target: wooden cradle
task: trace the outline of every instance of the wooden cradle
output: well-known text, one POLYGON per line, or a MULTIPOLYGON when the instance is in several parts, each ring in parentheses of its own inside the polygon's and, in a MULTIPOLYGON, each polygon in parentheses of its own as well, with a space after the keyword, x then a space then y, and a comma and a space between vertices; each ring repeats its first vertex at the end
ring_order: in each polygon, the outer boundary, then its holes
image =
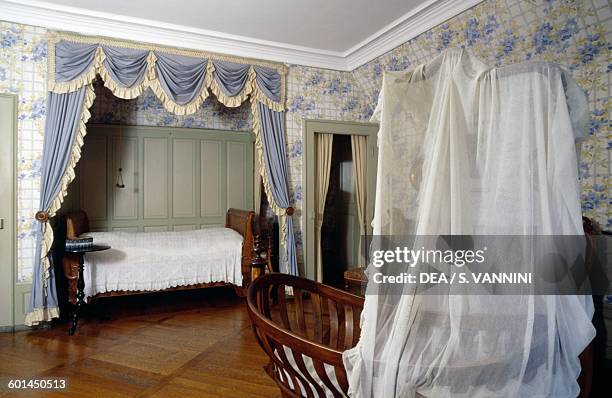
POLYGON ((248 311, 257 340, 270 359, 264 369, 280 388, 283 397, 326 397, 322 384, 336 397, 346 396, 349 386, 342 359, 342 352, 355 346, 360 336, 359 321, 364 302, 364 298, 306 279, 279 273, 271 273, 255 279, 248 290, 247 299, 248 311), (291 287, 293 291, 293 299, 286 298, 285 287, 291 287), (303 356, 310 358, 305 361, 303 356))
MULTIPOLYGON (((256 279, 249 287, 247 295, 247 308, 257 340, 270 359, 264 369, 280 388, 282 397, 300 398, 305 397, 346 397, 349 386, 342 358, 342 352, 355 346, 360 338, 360 315, 363 309, 364 298, 306 279, 284 274, 271 273, 256 279), (286 287, 291 287, 293 291, 293 298, 286 298, 286 287)), ((590 344, 580 355, 582 370, 578 380, 581 390, 580 397, 588 397, 590 393, 593 368, 592 361, 592 345, 590 344)))
MULTIPOLYGON (((162 291, 170 291, 187 290, 229 285, 233 286, 236 292, 240 297, 244 297, 248 286, 252 279, 251 270, 251 261, 254 255, 255 241, 254 227, 255 213, 251 211, 235 209, 228 209, 225 226, 234 230, 241 234, 244 239, 242 249, 241 269, 243 278, 243 286, 237 286, 224 282, 215 282, 173 287, 162 291)), ((76 303, 78 272, 78 259, 76 255, 65 253, 62 261, 63 269, 67 282, 68 300, 72 305, 76 303)), ((66 228, 66 238, 71 239, 85 233, 90 232, 87 214, 82 210, 65 214, 66 228)), ((113 291, 111 292, 99 293, 89 299, 108 297, 145 294, 159 291, 113 291)), ((266 260, 270 261, 269 254, 266 260)))

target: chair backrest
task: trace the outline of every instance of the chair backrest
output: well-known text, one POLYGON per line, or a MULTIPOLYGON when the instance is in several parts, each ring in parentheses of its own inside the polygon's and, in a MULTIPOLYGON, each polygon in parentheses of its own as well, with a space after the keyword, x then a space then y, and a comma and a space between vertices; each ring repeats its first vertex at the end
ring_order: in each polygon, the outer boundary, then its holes
POLYGON ((77 237, 82 234, 89 232, 89 226, 88 217, 85 211, 80 210, 76 211, 70 212, 65 215, 66 221, 66 239, 73 239, 77 237))
POLYGON ((299 397, 303 396, 307 397, 326 396, 326 391, 337 397, 345 396, 348 390, 348 383, 342 359, 342 352, 355 346, 360 336, 359 321, 364 302, 363 298, 310 280, 284 274, 270 273, 255 280, 249 288, 247 299, 248 310, 252 321, 255 334, 260 344, 271 360, 267 370, 270 375, 277 383, 285 395, 299 397))

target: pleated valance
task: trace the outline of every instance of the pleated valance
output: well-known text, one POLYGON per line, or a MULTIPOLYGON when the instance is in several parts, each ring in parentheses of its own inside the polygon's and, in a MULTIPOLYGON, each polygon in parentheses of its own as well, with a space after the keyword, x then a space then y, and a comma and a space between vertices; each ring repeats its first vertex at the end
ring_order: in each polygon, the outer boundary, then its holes
POLYGON ((134 99, 149 86, 168 111, 178 115, 187 115, 196 112, 211 91, 224 106, 237 107, 249 98, 255 99, 275 111, 285 111, 285 77, 287 71, 285 65, 202 52, 167 48, 96 37, 88 37, 55 33, 51 35, 49 46, 49 91, 56 93, 66 93, 75 91, 86 85, 91 84, 99 73, 105 84, 118 98, 134 99))
POLYGON ((48 254, 53 242, 53 232, 47 221, 60 209, 68 187, 75 176, 74 168, 80 159, 90 108, 95 98, 93 83, 99 74, 108 90, 121 99, 134 99, 150 87, 168 112, 179 115, 194 114, 211 92, 224 106, 235 107, 250 99, 259 171, 266 195, 281 224, 281 262, 284 271, 294 275, 298 274, 294 233, 288 185, 285 130, 285 83, 286 67, 280 64, 208 53, 141 44, 98 37, 89 37, 59 33, 52 33, 49 42, 49 88, 41 176, 41 206, 35 217, 41 223, 36 227, 37 240, 30 307, 25 321, 26 325, 34 325, 59 316, 52 259, 48 254))

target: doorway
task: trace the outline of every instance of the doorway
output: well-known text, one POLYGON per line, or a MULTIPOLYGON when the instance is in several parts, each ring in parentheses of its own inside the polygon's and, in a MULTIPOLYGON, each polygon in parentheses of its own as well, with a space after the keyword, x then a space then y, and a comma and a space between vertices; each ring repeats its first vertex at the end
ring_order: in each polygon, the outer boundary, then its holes
POLYGON ((322 220, 321 236, 322 266, 324 273, 321 278, 323 283, 334 286, 342 286, 342 277, 344 270, 361 265, 359 260, 360 252, 360 247, 359 243, 360 235, 355 183, 354 162, 351 147, 351 136, 338 134, 333 137, 329 177, 329 184, 327 192, 322 220))
POLYGON ((303 242, 305 277, 334 285, 342 285, 343 274, 346 269, 365 265, 366 239, 371 233, 371 221, 373 216, 376 179, 377 149, 376 144, 377 124, 370 123, 317 120, 303 120, 304 163, 302 168, 303 188, 303 242), (317 178, 315 167, 318 157, 315 142, 318 133, 332 134, 331 159, 329 170, 329 186, 327 190, 321 229, 322 269, 317 272, 315 247, 318 243, 316 238, 315 201, 317 178), (355 181, 355 169, 351 136, 362 136, 365 142, 365 152, 360 163, 364 171, 362 181, 365 193, 365 212, 364 219, 365 237, 361 237, 355 181), (359 243, 362 239, 361 250, 359 243))

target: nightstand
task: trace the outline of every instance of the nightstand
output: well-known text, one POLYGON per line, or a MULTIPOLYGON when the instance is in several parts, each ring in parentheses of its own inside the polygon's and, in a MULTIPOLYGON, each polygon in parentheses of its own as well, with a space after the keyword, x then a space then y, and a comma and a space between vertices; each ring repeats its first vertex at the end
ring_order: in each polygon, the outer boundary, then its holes
POLYGON ((97 245, 95 244, 85 248, 65 249, 65 253, 70 253, 78 255, 79 259, 79 269, 77 285, 77 301, 72 313, 71 325, 69 331, 69 335, 71 336, 75 333, 81 309, 84 304, 84 300, 85 296, 84 291, 85 286, 83 273, 84 269, 84 256, 86 253, 107 250, 111 247, 107 245, 97 245))

